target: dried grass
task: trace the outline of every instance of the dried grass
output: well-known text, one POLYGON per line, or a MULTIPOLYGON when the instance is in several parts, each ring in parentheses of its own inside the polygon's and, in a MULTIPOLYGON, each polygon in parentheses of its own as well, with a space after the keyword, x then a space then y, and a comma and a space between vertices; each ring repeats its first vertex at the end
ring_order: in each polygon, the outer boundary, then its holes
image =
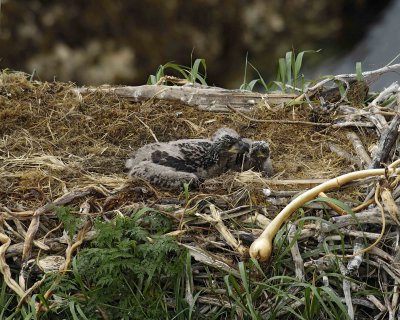
MULTIPOLYGON (((124 171, 124 163, 130 152, 145 144, 154 142, 155 136, 160 142, 186 138, 210 137, 219 127, 226 126, 235 129, 246 138, 267 140, 271 143, 273 164, 277 175, 271 179, 328 179, 350 170, 349 164, 330 151, 326 142, 331 141, 350 153, 354 154, 343 129, 275 123, 253 123, 235 113, 218 113, 206 112, 175 103, 151 100, 143 103, 132 103, 108 93, 97 92, 81 95, 75 90, 75 84, 69 83, 28 81, 24 73, 2 73, 0 79, 0 214, 16 230, 18 217, 23 222, 22 229, 29 230, 29 219, 38 209, 72 191, 78 193, 96 186, 92 191, 72 198, 68 205, 79 207, 84 203, 89 204, 89 215, 104 215, 123 212, 127 208, 146 206, 178 205, 176 212, 164 212, 182 223, 183 215, 199 208, 195 204, 198 200, 206 199, 227 210, 242 205, 262 205, 270 210, 270 216, 274 215, 277 210, 262 191, 263 187, 278 190, 304 190, 308 185, 293 185, 271 184, 256 172, 228 173, 205 182, 200 191, 190 193, 191 202, 185 206, 185 195, 155 189, 145 181, 128 179, 124 171)), ((310 121, 309 108, 302 106, 256 110, 250 117, 264 119, 310 121)), ((30 236, 38 240, 58 225, 45 214, 40 224, 30 236)), ((370 146, 376 142, 375 134, 365 129, 362 136, 364 144, 370 146)), ((220 259, 234 265, 235 253, 222 251, 220 259)), ((204 237, 194 236, 191 241, 202 241, 209 236, 208 230, 194 227, 194 234, 204 231, 204 237)), ((61 237, 62 229, 52 231, 45 243, 51 243, 51 238, 61 237)), ((21 245, 21 239, 13 238, 11 247, 16 248, 21 245)), ((19 256, 21 251, 12 250, 7 255, 19 256)), ((39 250, 34 246, 30 255, 35 256, 39 250)), ((355 187, 352 193, 356 197, 359 190, 355 187)), ((233 227, 240 230, 240 224, 233 227)))

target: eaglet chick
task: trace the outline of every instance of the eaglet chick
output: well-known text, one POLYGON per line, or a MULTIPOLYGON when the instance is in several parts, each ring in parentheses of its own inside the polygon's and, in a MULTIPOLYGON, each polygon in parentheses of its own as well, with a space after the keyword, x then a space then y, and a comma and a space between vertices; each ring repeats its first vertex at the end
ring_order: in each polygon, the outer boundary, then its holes
POLYGON ((253 141, 249 139, 243 139, 243 142, 249 144, 249 152, 247 153, 237 155, 235 163, 232 169, 236 171, 244 171, 251 170, 255 171, 260 172, 265 176, 273 176, 273 171, 272 162, 270 156, 270 149, 269 144, 265 141, 253 141))
POLYGON ((243 142, 241 138, 234 130, 227 128, 220 128, 214 135, 212 139, 186 139, 161 143, 154 143, 146 145, 140 148, 132 154, 131 158, 126 161, 126 166, 129 170, 129 175, 144 178, 154 185, 165 188, 178 189, 185 183, 191 183, 192 186, 197 187, 205 179, 219 175, 228 170, 228 163, 232 157, 236 157, 249 151, 249 145, 243 142))

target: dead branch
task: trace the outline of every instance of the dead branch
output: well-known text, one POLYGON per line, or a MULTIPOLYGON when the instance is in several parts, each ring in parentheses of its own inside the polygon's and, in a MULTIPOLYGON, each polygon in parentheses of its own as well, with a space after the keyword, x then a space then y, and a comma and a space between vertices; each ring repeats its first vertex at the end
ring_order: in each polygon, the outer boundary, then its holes
POLYGON ((195 214, 215 226, 215 228, 219 231, 221 235, 225 240, 228 244, 230 246, 235 250, 242 256, 243 256, 247 253, 247 249, 236 239, 224 224, 221 218, 221 213, 216 209, 214 205, 210 205, 211 215, 211 216, 203 214, 195 214))
POLYGON ((360 159, 362 164, 362 168, 364 169, 368 168, 371 164, 371 159, 369 155, 366 151, 363 145, 361 140, 358 136, 358 135, 351 131, 350 131, 348 132, 347 133, 347 137, 351 142, 357 154, 360 159))
MULTIPOLYGON (((328 224, 322 223, 321 227, 324 232, 328 232, 332 231, 336 229, 340 229, 352 225, 356 225, 369 223, 378 225, 382 225, 382 220, 379 214, 378 208, 374 208, 372 209, 368 209, 364 211, 355 214, 354 217, 352 215, 348 215, 333 217, 329 221, 333 224, 328 224)), ((393 225, 398 225, 393 220, 389 214, 385 214, 385 218, 386 224, 393 225)))
POLYGON ((304 281, 304 262, 302 257, 301 256, 297 240, 296 239, 294 243, 290 243, 294 240, 296 232, 296 226, 293 224, 289 224, 288 236, 288 240, 291 245, 290 249, 294 263, 295 267, 295 272, 296 278, 300 281, 304 281))
POLYGON ((360 161, 348 152, 337 145, 331 142, 329 142, 327 143, 331 151, 334 152, 341 157, 351 163, 355 165, 360 169, 364 168, 363 167, 360 161))
POLYGON ((30 224, 25 238, 23 251, 22 258, 25 262, 29 257, 31 252, 32 244, 34 238, 36 234, 39 227, 40 221, 40 215, 42 215, 49 211, 53 210, 55 206, 61 206, 69 203, 78 198, 86 196, 93 193, 100 193, 104 195, 108 195, 104 188, 101 188, 97 186, 89 186, 79 190, 73 191, 63 195, 55 200, 51 203, 45 205, 39 208, 33 213, 33 217, 30 224))
POLYGON ((392 120, 388 126, 384 128, 381 134, 377 150, 372 160, 370 168, 377 168, 381 167, 383 163, 387 160, 392 149, 396 141, 399 134, 398 130, 400 125, 400 115, 396 115, 392 120))
POLYGON ((279 105, 283 103, 287 103, 294 99, 297 95, 276 93, 263 94, 241 90, 229 90, 220 88, 199 86, 176 86, 154 85, 144 85, 142 86, 108 87, 98 88, 85 88, 76 89, 80 94, 95 92, 102 92, 111 93, 123 98, 137 102, 152 99, 174 101, 186 104, 197 108, 204 111, 223 112, 229 111, 226 105, 230 105, 237 110, 244 112, 248 112, 254 109, 257 104, 264 104, 264 102, 270 105, 279 105))
MULTIPOLYGON (((383 67, 375 70, 365 72, 361 73, 364 78, 368 78, 372 76, 381 75, 385 73, 395 71, 399 69, 400 69, 400 64, 394 64, 392 65, 383 67)), ((332 77, 328 77, 314 85, 314 86, 307 89, 307 92, 312 92, 324 85, 325 83, 342 78, 355 79, 357 78, 357 74, 341 74, 332 77)))

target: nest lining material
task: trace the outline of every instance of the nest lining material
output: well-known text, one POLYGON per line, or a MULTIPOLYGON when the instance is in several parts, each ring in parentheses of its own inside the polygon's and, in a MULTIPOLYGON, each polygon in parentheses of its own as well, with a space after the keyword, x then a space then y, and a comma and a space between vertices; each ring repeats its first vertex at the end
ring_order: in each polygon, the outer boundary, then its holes
MULTIPOLYGON (((27 80, 24 74, 15 73, 9 74, 3 73, 0 78, 0 213, 12 229, 23 228, 22 235, 30 234, 28 229, 29 223, 37 210, 78 189, 80 193, 67 204, 78 208, 84 203, 89 203, 89 214, 99 215, 147 205, 161 209, 176 207, 175 213, 167 213, 181 225, 200 218, 185 216, 189 208, 202 198, 228 210, 241 210, 241 206, 251 205, 254 209, 236 216, 256 211, 273 216, 283 204, 276 199, 266 197, 262 189, 271 189, 273 193, 285 192, 293 194, 310 186, 306 184, 278 184, 273 180, 328 179, 353 170, 353 166, 330 150, 326 142, 333 142, 349 153, 355 154, 344 129, 276 123, 254 123, 235 113, 220 113, 200 111, 195 108, 170 102, 153 100, 133 103, 111 94, 99 91, 80 95, 73 84, 55 82, 45 83, 27 80), (270 143, 275 176, 270 184, 255 173, 228 173, 205 182, 200 190, 190 193, 191 201, 185 205, 185 195, 156 189, 141 179, 128 179, 124 170, 125 160, 132 151, 147 143, 192 138, 209 137, 219 128, 225 126, 234 129, 244 137, 256 140, 266 140, 270 143)), ((250 116, 256 119, 295 120, 310 121, 311 115, 308 108, 300 105, 291 107, 274 107, 271 111, 260 107, 250 116)), ((39 239, 58 225, 50 209, 46 208, 47 214, 34 238, 39 239)), ((6 252, 7 257, 25 256, 20 247, 24 240, 11 234, 11 248, 6 252)), ((365 146, 372 147, 377 141, 375 131, 368 129, 360 129, 360 136, 365 146)), ((227 270, 234 267, 237 259, 236 253, 221 251, 221 261, 231 261, 226 265, 227 270)), ((360 188, 356 186, 336 195, 346 196, 348 200, 359 201, 360 188)), ((60 238, 63 228, 53 232, 49 238, 60 238)), ((244 227, 245 232, 257 234, 262 230, 244 227)), ((34 244, 30 253, 34 257, 38 252, 38 245, 34 244)), ((189 228, 185 234, 199 233, 199 228, 189 228)), ((201 241, 201 237, 196 236, 190 240, 201 241)), ((233 232, 240 232, 236 224, 233 232)), ((45 254, 52 255, 49 249, 45 254)))

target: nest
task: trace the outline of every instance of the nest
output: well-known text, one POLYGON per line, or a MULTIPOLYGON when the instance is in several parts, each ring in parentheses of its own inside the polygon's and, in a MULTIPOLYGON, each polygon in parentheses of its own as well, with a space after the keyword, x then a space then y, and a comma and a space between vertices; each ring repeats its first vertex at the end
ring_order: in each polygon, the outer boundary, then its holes
MULTIPOLYGON (((29 81, 23 73, 3 73, 0 77, 0 230, 4 256, 0 257, 3 273, 8 285, 23 299, 33 294, 40 284, 34 286, 27 277, 21 277, 18 283, 13 280, 27 268, 28 261, 35 261, 43 274, 52 271, 65 273, 77 249, 90 241, 93 237, 91 221, 95 218, 106 220, 146 207, 154 208, 172 220, 177 231, 173 234, 181 245, 188 249, 194 259, 193 264, 205 265, 232 274, 239 274, 237 262, 248 260, 248 248, 269 222, 294 196, 326 180, 357 169, 360 164, 359 156, 348 136, 350 131, 356 134, 366 150, 375 150, 381 138, 373 127, 318 126, 318 123, 337 123, 341 115, 337 112, 321 112, 315 125, 291 123, 315 121, 315 110, 306 105, 276 106, 270 108, 260 105, 245 115, 235 112, 207 112, 176 102, 152 99, 134 103, 102 89, 82 93, 71 83, 29 81), (124 171, 124 163, 132 151, 148 143, 190 138, 209 137, 220 127, 232 127, 244 137, 256 140, 266 140, 270 143, 275 176, 266 179, 256 172, 228 172, 221 176, 205 181, 199 190, 177 193, 157 189, 141 179, 129 179, 124 171), (65 237, 64 226, 60 224, 54 208, 64 206, 73 207, 83 220, 81 228, 73 238, 65 237), (10 275, 7 264, 16 265, 10 275)), ((290 262, 287 274, 300 279, 309 279, 314 272, 329 272, 330 266, 343 262, 329 259, 319 252, 314 255, 309 253, 324 243, 331 241, 336 253, 340 251, 335 240, 325 240, 333 234, 343 234, 347 246, 341 254, 347 254, 363 235, 363 231, 347 227, 351 222, 340 230, 325 226, 312 220, 299 223, 298 218, 312 216, 327 220, 338 215, 324 203, 317 202, 304 205, 303 215, 297 214, 281 236, 293 240, 285 244, 297 247, 303 255, 300 267, 290 262), (324 258, 329 260, 325 269, 316 267, 324 258)), ((333 191, 329 196, 338 199, 353 207, 363 202, 373 186, 371 180, 333 191)), ((216 291, 203 296, 202 305, 212 304, 216 301, 226 306, 228 299, 216 291)), ((395 249, 393 241, 389 239, 378 246, 392 257, 395 249)), ((368 285, 377 286, 379 274, 364 280, 368 285)), ((376 239, 380 227, 368 228, 370 239, 376 239)), ((361 297, 374 311, 375 315, 380 312, 368 298, 361 297)), ((263 314, 271 313, 272 303, 261 306, 263 314)), ((272 274, 273 263, 262 266, 266 274, 272 274)), ((217 286, 223 289, 223 279, 221 275, 217 286)), ((200 277, 196 282, 199 287, 205 287, 200 277)), ((395 157, 396 151, 389 155, 395 157)))

